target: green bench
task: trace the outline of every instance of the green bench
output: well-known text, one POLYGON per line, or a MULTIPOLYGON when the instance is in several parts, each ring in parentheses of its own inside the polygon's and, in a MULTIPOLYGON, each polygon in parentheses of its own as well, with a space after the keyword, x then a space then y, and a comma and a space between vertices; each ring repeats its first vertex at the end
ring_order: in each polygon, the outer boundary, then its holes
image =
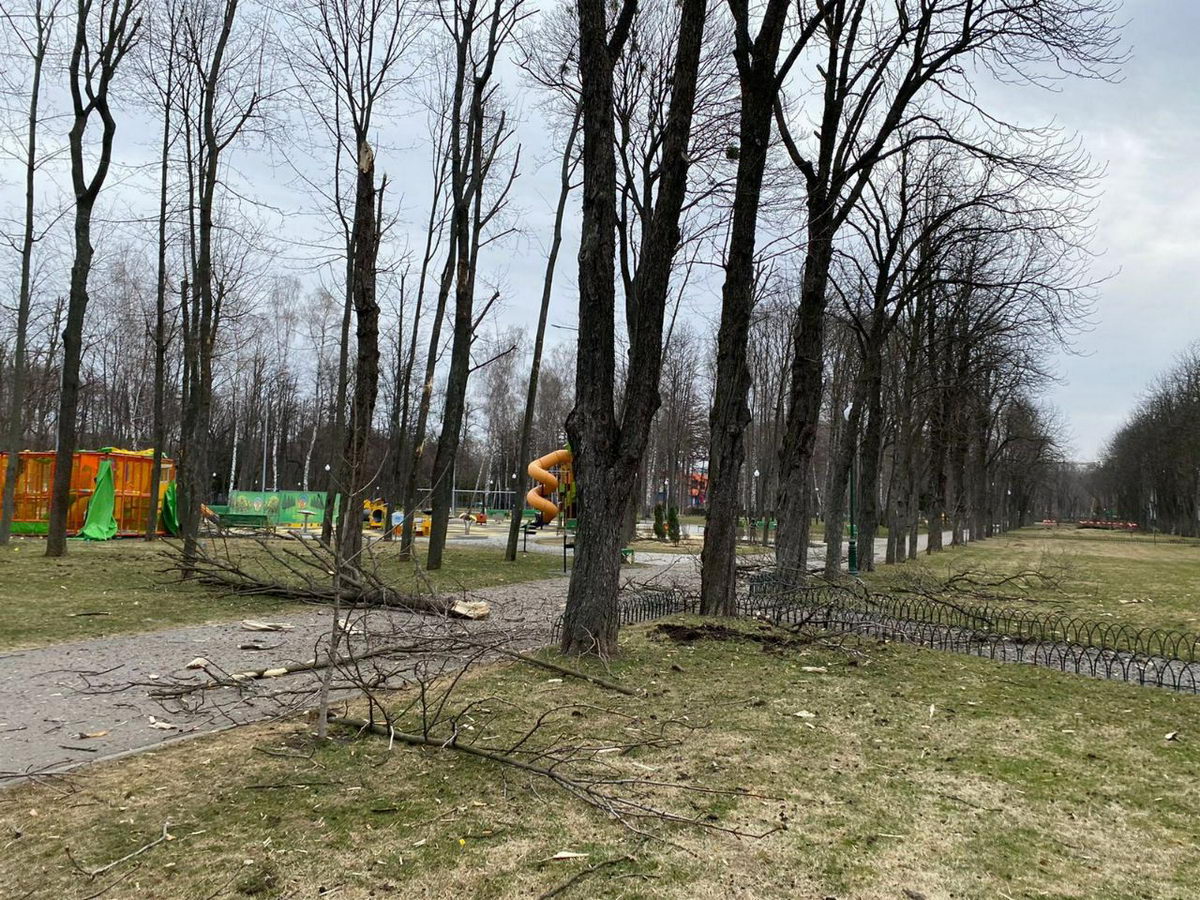
POLYGON ((275 521, 269 514, 251 513, 240 513, 228 512, 219 516, 221 527, 244 527, 255 528, 268 531, 273 531, 275 527, 275 521))

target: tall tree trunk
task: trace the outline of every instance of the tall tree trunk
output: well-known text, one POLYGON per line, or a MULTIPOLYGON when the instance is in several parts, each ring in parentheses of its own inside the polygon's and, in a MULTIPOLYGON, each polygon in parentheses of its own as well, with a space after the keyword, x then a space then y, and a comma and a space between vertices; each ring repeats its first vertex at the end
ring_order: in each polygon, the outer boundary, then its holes
POLYGON ((46 556, 65 556, 67 519, 71 505, 70 486, 77 435, 78 398, 84 324, 89 297, 88 284, 94 251, 90 241, 93 209, 109 170, 116 127, 109 105, 109 88, 118 66, 135 39, 141 19, 133 20, 136 0, 120 0, 102 12, 106 23, 99 30, 99 41, 89 40, 89 29, 92 24, 91 7, 80 2, 76 13, 76 31, 69 64, 69 79, 74 119, 69 134, 71 176, 75 199, 74 250, 65 326, 62 334, 63 362, 57 426, 56 463, 51 495, 46 556), (100 142, 91 179, 84 172, 88 156, 83 142, 93 113, 101 119, 100 142))
POLYGON ((7 454, 3 496, 0 502, 0 546, 8 546, 15 512, 15 492, 20 470, 19 454, 24 434, 28 328, 31 310, 31 265, 34 245, 35 187, 38 117, 42 71, 52 25, 52 18, 43 18, 41 0, 36 5, 37 39, 32 57, 33 69, 29 105, 25 168, 25 204, 23 230, 20 248, 20 276, 14 353, 9 388, 9 406, 4 447, 7 454))
POLYGON ((218 135, 217 95, 223 73, 225 53, 236 15, 239 0, 226 0, 219 31, 208 68, 203 74, 203 99, 201 115, 201 167, 198 182, 198 244, 193 292, 192 381, 184 416, 184 440, 188 448, 180 478, 179 513, 185 563, 195 558, 198 550, 202 500, 209 482, 208 468, 213 375, 212 366, 219 315, 219 305, 214 282, 214 210, 221 152, 229 141, 218 135))
MULTIPOLYGON (((347 255, 346 286, 339 340, 338 377, 334 408, 332 447, 337 447, 347 440, 346 425, 346 410, 349 376, 349 345, 353 306, 353 240, 348 236, 346 249, 347 255)), ((326 491, 325 514, 322 523, 321 539, 327 544, 332 540, 335 509, 340 509, 342 515, 347 514, 347 508, 339 505, 338 496, 343 492, 348 474, 345 457, 340 455, 330 462, 330 476, 326 491)))
POLYGON ((415 516, 417 508, 417 484, 424 455, 429 414, 431 405, 441 331, 450 290, 457 252, 457 244, 452 229, 449 243, 447 260, 440 279, 421 391, 412 439, 411 461, 407 463, 403 502, 405 512, 400 549, 402 556, 411 554, 413 545, 415 516))
POLYGON ((739 156, 717 344, 717 368, 710 422, 707 513, 701 559, 701 613, 712 615, 733 615, 736 596, 736 552, 739 485, 745 456, 745 432, 751 420, 748 398, 751 382, 747 353, 754 301, 754 263, 757 223, 776 92, 775 71, 786 15, 781 3, 769 3, 758 38, 751 44, 746 28, 744 7, 735 11, 738 31, 735 57, 738 66, 740 93, 739 156))
POLYGON ((659 401, 658 386, 661 374, 663 326, 672 264, 679 240, 679 224, 689 169, 687 154, 706 11, 705 0, 683 0, 670 104, 664 131, 658 202, 644 226, 649 232, 634 280, 637 303, 629 365, 639 378, 627 384, 620 423, 615 412, 615 291, 616 167, 614 145, 613 59, 623 46, 635 7, 633 0, 623 5, 610 38, 604 0, 578 0, 579 50, 583 115, 583 215, 579 257, 579 333, 575 405, 566 423, 573 453, 579 503, 576 553, 564 616, 561 649, 568 653, 593 653, 607 658, 617 651, 620 530, 659 401))
POLYGON ((150 499, 145 530, 145 539, 152 542, 157 536, 159 518, 159 500, 162 462, 166 440, 165 403, 166 381, 166 352, 167 234, 169 155, 171 140, 171 111, 175 54, 171 52, 168 56, 166 91, 163 97, 163 128, 161 146, 160 171, 154 354, 153 445, 150 499))
POLYGON ((46 555, 50 557, 65 556, 67 519, 72 502, 70 484, 77 441, 77 418, 83 331, 88 298, 88 279, 94 252, 90 241, 92 209, 92 202, 79 202, 76 207, 75 226, 75 256, 71 272, 67 315, 62 336, 63 356, 58 417, 55 468, 52 489, 46 555))
POLYGON ((822 398, 825 315, 829 270, 832 263, 834 227, 824 194, 818 190, 808 196, 810 219, 799 309, 793 333, 793 356, 790 377, 787 423, 780 451, 780 465, 776 559, 779 566, 800 571, 806 570, 811 516, 809 485, 812 477, 812 463, 822 398))
MULTIPOLYGON (((861 371, 855 382, 852 407, 847 419, 841 423, 836 444, 831 453, 829 476, 826 491, 824 515, 826 549, 825 570, 826 577, 838 577, 841 572, 843 530, 846 523, 846 505, 847 491, 851 470, 855 463, 855 455, 859 444, 866 390, 861 371)), ((834 416, 839 413, 835 402, 834 416)))
POLYGON ((870 572, 875 570, 874 542, 880 521, 879 482, 883 462, 882 453, 884 408, 883 403, 882 352, 881 341, 868 342, 868 355, 864 363, 865 422, 859 448, 859 472, 858 561, 860 571, 870 572))
POLYGON ((345 444, 347 480, 338 531, 338 557, 341 564, 351 573, 360 566, 363 536, 361 509, 370 484, 367 453, 378 390, 379 370, 378 326, 379 310, 376 294, 376 263, 379 239, 374 182, 374 154, 364 138, 360 136, 352 246, 353 250, 353 296, 356 324, 356 361, 353 398, 345 444))

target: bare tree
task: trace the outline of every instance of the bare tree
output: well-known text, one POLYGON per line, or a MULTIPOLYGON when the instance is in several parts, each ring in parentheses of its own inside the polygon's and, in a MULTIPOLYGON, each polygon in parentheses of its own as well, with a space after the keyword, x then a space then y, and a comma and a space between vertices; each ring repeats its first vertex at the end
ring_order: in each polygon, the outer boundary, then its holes
MULTIPOLYGON (((346 235, 346 291, 354 311, 356 326, 354 390, 345 445, 335 480, 342 502, 338 533, 339 558, 352 567, 363 546, 359 510, 371 480, 367 468, 367 447, 373 423, 379 380, 379 305, 376 294, 376 267, 381 234, 383 186, 375 190, 375 153, 368 142, 376 110, 404 83, 408 73, 401 69, 401 62, 419 32, 417 19, 408 0, 372 0, 364 5, 338 0, 312 0, 301 13, 301 21, 309 39, 303 68, 318 75, 325 89, 321 94, 306 86, 302 89, 336 145, 337 166, 345 154, 356 161, 353 213, 347 224, 340 193, 335 186, 338 214, 348 227, 346 235)), ((343 380, 340 376, 338 404, 342 403, 343 380)), ((330 503, 327 521, 333 517, 330 503)))
POLYGON ((20 276, 14 350, 9 388, 9 406, 4 448, 7 454, 2 506, 0 510, 0 546, 8 545, 15 511, 15 492, 20 464, 19 455, 23 433, 28 334, 31 310, 31 271, 35 241, 35 177, 39 165, 38 146, 39 113, 43 70, 61 0, 35 0, 31 34, 18 22, 7 5, 0 6, 0 18, 12 29, 30 58, 31 72, 24 163, 25 188, 23 230, 17 247, 20 257, 20 276))
POLYGON ((150 498, 145 529, 145 540, 154 540, 158 530, 162 459, 166 440, 166 423, 167 357, 168 345, 166 297, 169 289, 167 271, 170 157, 176 130, 172 124, 172 109, 175 102, 176 68, 179 58, 177 27, 180 23, 179 5, 171 1, 151 22, 149 50, 146 55, 143 76, 153 86, 163 122, 160 150, 160 163, 157 268, 153 338, 154 353, 153 448, 153 464, 150 486, 150 498))
POLYGON ((750 381, 747 351, 755 293, 755 251, 761 192, 771 136, 772 114, 781 85, 823 18, 826 4, 818 2, 812 14, 801 4, 796 36, 782 64, 778 61, 790 5, 784 0, 767 0, 756 37, 750 34, 750 9, 746 0, 729 0, 735 35, 734 55, 739 77, 741 109, 737 148, 738 169, 722 292, 722 311, 717 343, 717 369, 710 423, 707 518, 702 556, 702 611, 708 614, 731 614, 735 597, 736 527, 741 470, 745 455, 744 434, 751 417, 748 400, 750 381))
POLYGON ((495 179, 500 184, 493 197, 485 197, 485 189, 496 173, 499 156, 514 134, 500 105, 498 89, 493 80, 496 63, 523 15, 522 0, 496 0, 480 9, 478 0, 452 0, 452 7, 443 14, 455 49, 455 69, 449 140, 451 201, 450 220, 452 268, 445 268, 439 294, 449 291, 452 278, 455 296, 451 353, 445 391, 442 425, 432 472, 433 511, 426 567, 437 570, 441 565, 453 499, 453 477, 463 426, 467 385, 472 370, 471 349, 480 323, 500 294, 494 291, 482 310, 476 310, 474 296, 484 230, 504 207, 518 171, 520 146, 508 174, 495 179))
POLYGON ((265 97, 262 34, 253 24, 247 27, 244 40, 231 40, 238 14, 239 0, 223 0, 211 7, 194 8, 184 18, 183 50, 186 63, 193 75, 196 107, 184 110, 189 130, 189 182, 194 185, 194 204, 190 204, 189 215, 195 214, 193 278, 184 318, 187 325, 185 333, 186 386, 182 431, 184 451, 180 473, 180 523, 186 559, 196 555, 201 515, 200 504, 208 483, 208 459, 213 388, 213 360, 228 282, 218 270, 215 242, 217 193, 222 177, 221 160, 231 145, 252 124, 265 97))
MULTIPOLYGON (((804 270, 795 325, 787 433, 781 449, 780 524, 777 559, 788 566, 803 567, 807 561, 810 467, 820 414, 825 313, 836 238, 880 162, 915 144, 944 142, 973 148, 985 156, 988 151, 915 102, 927 93, 947 106, 979 111, 971 91, 962 84, 968 62, 1025 81, 1039 81, 1039 66, 1083 76, 1104 76, 1122 59, 1116 50, 1115 5, 1109 0, 1052 0, 1032 5, 1022 0, 930 0, 911 12, 905 3, 885 11, 869 0, 834 0, 817 32, 807 82, 798 88, 815 92, 817 108, 803 112, 804 130, 794 129, 785 103, 776 104, 776 118, 788 153, 804 181, 807 217, 804 270)), ((981 110, 988 125, 1004 127, 981 110)))
POLYGON ((687 186, 689 163, 687 154, 706 13, 705 0, 685 0, 681 7, 680 39, 672 70, 672 87, 661 152, 661 178, 654 209, 646 214, 642 254, 634 281, 636 304, 632 309, 630 369, 639 375, 627 384, 621 414, 616 407, 614 235, 617 219, 617 178, 614 145, 613 67, 627 39, 636 4, 630 0, 622 6, 611 29, 604 0, 580 0, 578 7, 583 119, 583 216, 579 258, 579 333, 575 406, 567 420, 579 488, 580 509, 576 556, 564 619, 562 651, 610 656, 617 651, 620 531, 659 401, 658 386, 662 360, 662 336, 672 262, 679 240, 679 220, 687 186))
POLYGON ((46 556, 57 557, 66 554, 66 526, 71 503, 70 484, 77 439, 77 414, 80 385, 80 369, 88 295, 88 283, 94 251, 91 241, 93 211, 111 165, 116 123, 110 105, 110 88, 121 64, 136 41, 141 27, 140 0, 78 0, 76 7, 76 27, 69 65, 69 84, 74 120, 69 135, 72 184, 75 198, 74 253, 65 326, 62 334, 63 354, 58 420, 57 459, 51 497, 46 556), (94 117, 99 117, 101 130, 94 165, 89 177, 86 132, 94 117))

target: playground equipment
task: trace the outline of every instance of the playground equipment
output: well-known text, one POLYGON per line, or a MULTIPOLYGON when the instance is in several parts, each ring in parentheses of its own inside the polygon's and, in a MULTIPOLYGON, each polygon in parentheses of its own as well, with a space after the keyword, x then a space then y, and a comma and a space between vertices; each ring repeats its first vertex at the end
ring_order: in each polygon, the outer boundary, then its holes
POLYGON ((382 530, 387 513, 387 505, 383 500, 377 499, 366 500, 368 499, 363 499, 364 523, 369 529, 382 530))
POLYGON ((561 511, 559 506, 548 497, 562 488, 570 495, 573 482, 571 466, 573 456, 569 449, 564 448, 545 455, 529 464, 527 473, 540 484, 528 492, 526 499, 528 505, 542 514, 543 525, 547 525, 555 519, 561 511), (553 474, 548 470, 558 467, 559 477, 553 474))
MULTIPOLYGON (((133 451, 114 448, 102 448, 98 450, 76 452, 73 456, 66 532, 101 539, 118 535, 136 535, 144 532, 151 502, 150 487, 153 471, 153 450, 133 451)), ((48 531, 50 501, 57 453, 53 451, 19 453, 19 470, 16 482, 16 506, 13 527, 13 533, 43 535, 48 531)), ((174 461, 163 456, 161 463, 159 495, 154 501, 159 509, 175 478, 174 461)), ((6 473, 6 454, 0 452, 0 490, 4 484, 6 473)))

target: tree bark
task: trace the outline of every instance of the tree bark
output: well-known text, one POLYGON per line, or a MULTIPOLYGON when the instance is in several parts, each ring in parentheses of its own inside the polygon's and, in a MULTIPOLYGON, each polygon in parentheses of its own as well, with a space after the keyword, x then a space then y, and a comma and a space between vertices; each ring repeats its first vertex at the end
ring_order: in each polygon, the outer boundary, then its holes
POLYGON ((633 285, 637 303, 630 353, 630 370, 639 376, 626 385, 622 416, 618 423, 615 400, 615 287, 616 170, 614 144, 613 60, 625 42, 635 7, 631 0, 622 7, 610 38, 604 0, 578 0, 579 46, 583 116, 583 210, 579 260, 579 333, 575 405, 566 423, 573 453, 579 500, 575 563, 568 592, 561 647, 564 652, 611 656, 617 652, 620 530, 659 401, 658 384, 661 373, 663 324, 672 263, 679 241, 679 224, 689 169, 687 153, 706 10, 704 0, 683 0, 671 98, 664 132, 658 201, 645 226, 649 230, 633 285))
POLYGON ((733 615, 736 596, 736 557, 738 493, 745 453, 745 433, 751 419, 748 397, 751 381, 747 352, 754 302, 754 262, 758 213, 770 139, 776 87, 776 64, 786 19, 786 4, 771 1, 766 8, 758 37, 751 43, 746 25, 747 13, 743 4, 731 4, 737 28, 735 50, 740 89, 739 155, 717 344, 717 365, 710 425, 707 512, 701 562, 701 613, 708 615, 733 615))
POLYGON ((132 18, 136 10, 136 0, 122 0, 104 12, 105 26, 99 30, 100 46, 90 45, 88 26, 92 24, 91 7, 80 1, 76 16, 76 31, 69 64, 69 79, 74 121, 69 133, 71 175, 76 205, 74 232, 75 253, 71 273, 66 319, 62 337, 63 359, 56 450, 56 461, 50 505, 46 556, 60 557, 66 554, 66 525, 71 503, 70 484, 77 441, 77 415, 84 321, 89 298, 88 284, 94 251, 91 242, 91 228, 94 205, 109 171, 116 125, 109 106, 109 90, 117 68, 134 41, 142 20, 132 18), (101 136, 94 170, 90 180, 85 174, 86 154, 83 140, 93 113, 101 119, 101 136))
POLYGON ((166 309, 167 275, 166 269, 169 159, 171 139, 171 111, 175 53, 170 52, 167 59, 166 90, 162 97, 163 119, 160 166, 159 205, 154 349, 153 450, 149 505, 145 530, 145 539, 152 542, 157 536, 159 518, 159 500, 162 462, 166 437, 165 408, 166 376, 166 309))
POLYGON ((776 560, 781 567, 799 571, 807 570, 811 509, 809 485, 822 396, 826 293, 833 252, 834 225, 823 192, 809 195, 810 222, 799 309, 793 335, 793 354, 786 426, 780 453, 780 464, 776 560))
POLYGON ((374 155, 365 138, 360 136, 358 143, 358 159, 352 245, 353 276, 351 282, 356 324, 356 360, 353 397, 345 443, 347 482, 344 493, 345 503, 339 519, 337 557, 339 563, 352 573, 359 568, 363 538, 361 511, 370 483, 367 454, 378 391, 379 369, 378 325, 379 309, 376 293, 376 266, 379 238, 374 181, 374 155))

